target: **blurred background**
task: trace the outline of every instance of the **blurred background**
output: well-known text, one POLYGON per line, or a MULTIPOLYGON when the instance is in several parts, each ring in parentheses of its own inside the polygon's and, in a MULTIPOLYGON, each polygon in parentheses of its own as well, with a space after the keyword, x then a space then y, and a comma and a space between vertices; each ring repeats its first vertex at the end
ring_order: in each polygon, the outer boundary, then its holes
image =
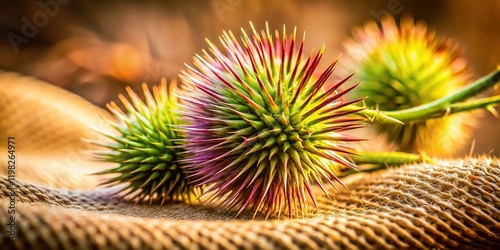
MULTIPOLYGON (((327 0, 291 0, 275 1, 253 0, 213 0, 133 1, 113 0, 93 1, 71 0, 10 1, 0 0, 0 70, 16 72, 36 77, 75 93, 101 107, 124 92, 125 85, 137 85, 143 82, 153 84, 158 82, 163 75, 173 80, 183 68, 185 63, 191 64, 193 55, 206 47, 205 37, 215 42, 223 30, 233 30, 237 35, 240 27, 247 29, 251 20, 259 30, 267 20, 272 29, 280 29, 284 23, 290 30, 296 25, 300 34, 307 30, 306 51, 319 47, 323 43, 328 45, 323 66, 332 61, 342 50, 342 42, 349 37, 352 29, 372 20, 379 20, 382 14, 393 14, 397 18, 403 15, 409 15, 424 21, 440 35, 450 37, 460 43, 475 79, 493 70, 500 61, 500 0, 473 1, 461 0, 432 1, 398 0, 355 1, 327 0)), ((489 153, 500 157, 500 121, 485 111, 474 131, 475 145, 474 154, 489 153)), ((469 147, 460 154, 469 154, 469 147)))

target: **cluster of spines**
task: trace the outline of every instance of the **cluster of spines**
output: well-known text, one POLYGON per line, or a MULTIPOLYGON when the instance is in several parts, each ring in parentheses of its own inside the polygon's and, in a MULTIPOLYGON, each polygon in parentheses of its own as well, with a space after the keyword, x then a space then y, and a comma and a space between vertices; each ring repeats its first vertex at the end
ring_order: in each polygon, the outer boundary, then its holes
POLYGON ((252 40, 243 29, 242 47, 231 32, 224 32, 220 40, 227 55, 208 41, 213 56, 203 50, 204 56, 196 56, 195 65, 181 75, 186 85, 181 96, 187 124, 184 128, 186 132, 186 158, 181 161, 186 163, 186 169, 196 185, 208 185, 214 199, 223 199, 221 206, 231 208, 238 208, 239 212, 252 207, 256 213, 263 210, 267 217, 274 211, 281 212, 286 205, 290 214, 307 213, 308 196, 316 206, 311 186, 316 184, 328 195, 322 184, 327 181, 334 186, 333 180, 340 182, 334 173, 341 167, 355 168, 346 155, 355 153, 354 149, 347 146, 346 142, 360 140, 342 133, 361 126, 361 119, 347 116, 362 109, 343 110, 343 107, 353 104, 360 100, 344 102, 342 97, 358 85, 352 86, 342 91, 337 91, 352 75, 326 89, 324 85, 334 70, 336 61, 331 64, 319 75, 316 71, 324 51, 324 46, 314 55, 303 59, 304 38, 296 50, 296 28, 289 38, 284 28, 282 41, 277 30, 274 42, 268 28, 259 34, 253 27, 252 40))
MULTIPOLYGON (((359 71, 354 78, 354 82, 363 81, 362 85, 351 93, 354 98, 368 96, 364 103, 369 107, 387 111, 393 111, 410 108, 425 104, 454 93, 464 86, 469 76, 466 72, 466 64, 455 44, 448 39, 435 38, 435 33, 428 30, 424 23, 415 24, 413 19, 409 18, 402 19, 399 28, 393 17, 383 17, 380 29, 375 22, 371 22, 363 27, 356 30, 353 35, 353 39, 345 44, 348 60, 344 60, 342 67, 350 71, 355 69, 359 71)), ((379 132, 387 137, 399 150, 407 152, 415 152, 424 151, 430 155, 443 157, 451 155, 457 147, 464 144, 466 135, 465 130, 471 122, 471 116, 466 113, 461 113, 440 119, 411 122, 407 122, 406 126, 396 125, 380 125, 376 126, 379 132)))
POLYGON ((118 118, 118 122, 109 122, 110 126, 118 133, 112 133, 100 130, 96 130, 107 137, 109 141, 92 141, 90 142, 108 149, 94 152, 94 157, 100 160, 118 164, 118 166, 96 174, 112 174, 116 175, 102 184, 111 186, 123 184, 128 184, 121 190, 120 195, 138 201, 160 202, 162 204, 167 201, 183 200, 187 201, 192 199, 196 189, 189 181, 188 177, 179 161, 183 150, 180 141, 184 136, 174 127, 181 124, 176 113, 177 99, 172 93, 176 88, 175 82, 171 82, 168 87, 164 78, 160 85, 153 87, 152 94, 146 84, 142 84, 145 102, 128 86, 127 91, 130 101, 123 95, 118 96, 125 110, 122 110, 114 101, 107 105, 108 109, 118 118))

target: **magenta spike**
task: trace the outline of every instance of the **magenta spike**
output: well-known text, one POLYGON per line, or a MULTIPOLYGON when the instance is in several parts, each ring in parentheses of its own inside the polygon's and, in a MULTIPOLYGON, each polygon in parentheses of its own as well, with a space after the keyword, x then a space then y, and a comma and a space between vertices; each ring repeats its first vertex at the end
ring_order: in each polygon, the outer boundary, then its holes
POLYGON ((331 75, 337 62, 338 61, 334 61, 321 75, 317 81, 313 84, 314 88, 312 92, 307 99, 300 107, 299 109, 303 109, 308 105, 311 100, 316 94, 323 86, 326 81, 331 75))

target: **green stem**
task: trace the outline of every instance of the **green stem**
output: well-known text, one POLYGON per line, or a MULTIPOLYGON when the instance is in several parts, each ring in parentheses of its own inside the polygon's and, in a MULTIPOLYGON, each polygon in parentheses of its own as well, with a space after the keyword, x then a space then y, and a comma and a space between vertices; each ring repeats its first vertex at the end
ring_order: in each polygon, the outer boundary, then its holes
POLYGON ((468 111, 476 109, 492 107, 496 104, 500 103, 500 96, 492 96, 492 97, 477 99, 477 100, 461 103, 452 104, 448 110, 434 113, 430 118, 438 118, 447 115, 461 112, 468 111))
MULTIPOLYGON (((377 110, 365 109, 354 113, 357 115, 362 116, 367 118, 372 122, 384 123, 389 124, 397 124, 404 125, 404 123, 396 119, 385 114, 385 112, 379 111, 377 110)), ((351 106, 344 107, 343 110, 350 110, 359 109, 359 107, 354 105, 349 105, 351 106)))
POLYGON ((349 156, 354 160, 357 165, 362 164, 371 164, 368 166, 359 166, 358 169, 351 169, 345 170, 339 173, 337 177, 343 177, 360 172, 372 172, 383 169, 390 165, 399 165, 422 162, 433 162, 433 160, 424 154, 415 154, 400 152, 374 152, 360 151, 357 156, 349 156))
POLYGON ((455 103, 457 102, 466 100, 481 93, 494 85, 500 81, 500 70, 497 69, 489 74, 477 80, 473 83, 459 92, 426 104, 403 110, 393 111, 384 111, 383 114, 403 122, 425 119, 432 116, 435 113, 446 111, 455 103))
MULTIPOLYGON (((459 92, 426 104, 407 109, 395 111, 384 111, 368 109, 365 109, 356 113, 357 115, 365 117, 371 120, 371 122, 390 124, 399 124, 404 125, 404 122, 423 120, 441 117, 445 115, 478 109, 491 107, 492 105, 500 103, 500 97, 498 96, 490 97, 468 102, 461 102, 479 94, 498 83, 500 80, 500 70, 498 69, 477 80, 473 83, 459 92)), ((350 106, 344 107, 343 110, 352 110, 360 108, 351 104, 350 106)))
POLYGON ((427 155, 423 154, 416 154, 400 152, 376 152, 362 151, 358 152, 359 156, 349 156, 358 164, 371 164, 394 165, 398 165, 411 163, 422 162, 428 162, 433 161, 427 155))

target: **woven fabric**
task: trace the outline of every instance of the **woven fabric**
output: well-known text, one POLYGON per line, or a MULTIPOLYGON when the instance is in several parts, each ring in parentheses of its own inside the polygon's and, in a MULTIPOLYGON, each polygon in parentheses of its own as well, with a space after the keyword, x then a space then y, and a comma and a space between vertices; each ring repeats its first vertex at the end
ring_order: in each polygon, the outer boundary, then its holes
POLYGON ((105 130, 107 127, 103 119, 113 119, 109 113, 78 96, 57 87, 31 77, 25 77, 12 73, 0 71, 0 160, 0 174, 7 175, 7 137, 15 138, 18 167, 16 169, 16 178, 54 187, 77 188, 93 188, 101 181, 95 176, 88 175, 106 166, 97 162, 90 162, 83 151, 95 149, 83 142, 82 138, 98 139, 97 133, 93 132, 89 127, 105 130))
MULTIPOLYGON (((368 174, 357 174, 343 179, 349 190, 341 189, 339 193, 332 187, 326 188, 333 201, 329 201, 317 187, 313 190, 318 199, 319 211, 312 211, 308 217, 288 219, 287 215, 265 221, 262 217, 250 221, 251 213, 241 215, 235 220, 235 212, 220 210, 216 204, 196 202, 191 205, 180 203, 162 205, 137 204, 113 197, 114 189, 97 188, 98 178, 85 174, 105 167, 89 161, 79 154, 70 161, 64 148, 81 142, 73 138, 95 136, 86 129, 86 125, 96 125, 105 112, 61 90, 51 101, 36 105, 20 105, 34 101, 24 98, 29 90, 9 91, 3 81, 17 81, 21 90, 23 85, 40 87, 36 93, 42 97, 46 90, 55 91, 41 82, 31 85, 35 80, 4 73, 0 78, 1 113, 5 118, 0 125, 2 140, 9 136, 16 136, 18 154, 15 178, 8 178, 6 170, 6 161, 0 163, 0 246, 4 249, 254 249, 500 249, 500 160, 487 158, 441 161, 431 164, 415 164, 368 174), (11 243, 8 232, 12 215, 8 211, 12 185, 17 186, 15 209, 16 239, 11 243), (74 107, 85 119, 77 120, 70 114, 50 107, 74 107), (37 118, 18 128, 21 119, 31 119, 26 114, 34 114, 37 118), (37 145, 48 148, 43 155, 32 148, 37 145), (35 141, 29 133, 41 133, 35 141), (30 150, 23 149, 25 143, 30 143, 30 150), (51 141, 54 134, 63 138, 51 141), (66 147, 58 147, 63 139, 66 147)), ((6 159, 5 143, 1 143, 2 159, 6 159)))
MULTIPOLYGON (((350 189, 337 193, 332 189, 328 190, 334 201, 320 199, 320 212, 308 218, 298 219, 284 219, 267 221, 249 220, 244 216, 238 220, 232 219, 233 213, 217 211, 216 207, 199 204, 190 205, 172 204, 161 206, 128 203, 109 197, 109 190, 80 192, 47 188, 20 181, 15 183, 19 188, 16 215, 17 234, 14 246, 5 236, 0 239, 0 244, 19 249, 106 249, 110 248, 131 249, 194 249, 198 248, 251 249, 388 249, 471 248, 484 249, 500 247, 500 178, 499 161, 469 159, 469 160, 407 166, 374 174, 357 176, 346 181, 350 189)), ((8 183, 3 177, 0 181, 1 207, 7 207, 8 183)), ((0 213, 0 230, 6 233, 9 216, 4 208, 0 213)))

